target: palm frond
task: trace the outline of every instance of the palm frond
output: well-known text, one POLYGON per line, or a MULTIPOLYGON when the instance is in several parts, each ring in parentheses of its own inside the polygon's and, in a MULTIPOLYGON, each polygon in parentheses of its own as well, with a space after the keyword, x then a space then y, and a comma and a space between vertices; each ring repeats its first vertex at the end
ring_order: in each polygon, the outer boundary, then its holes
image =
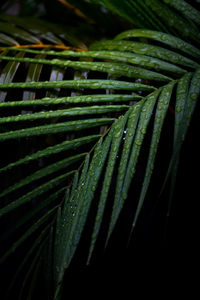
MULTIPOLYGON (((80 40, 70 36, 59 27, 45 21, 22 18, 4 15, 0 15, 0 42, 0 140, 3 159, 0 164, 0 172, 2 187, 0 194, 0 221, 8 227, 0 240, 2 245, 11 238, 12 242, 2 248, 2 263, 32 237, 31 245, 10 285, 14 286, 18 276, 26 266, 32 256, 34 256, 30 269, 24 279, 20 295, 30 297, 37 282, 36 278, 44 264, 48 271, 46 276, 47 299, 59 299, 66 270, 69 266, 77 250, 89 216, 93 214, 93 220, 90 225, 91 233, 89 240, 87 263, 91 263, 104 220, 106 208, 110 206, 104 243, 104 248, 109 243, 131 192, 134 188, 133 184, 144 148, 147 154, 144 160, 145 170, 142 175, 142 184, 138 197, 134 199, 135 207, 131 213, 132 233, 136 226, 145 201, 153 173, 166 118, 172 110, 174 121, 173 135, 170 141, 173 145, 168 168, 163 181, 163 187, 171 179, 171 190, 169 200, 169 213, 181 149, 200 94, 200 52, 197 46, 199 42, 197 31, 199 12, 184 1, 90 1, 103 6, 133 22, 133 14, 138 13, 134 21, 139 26, 148 29, 132 29, 118 34, 113 40, 99 41, 92 44, 88 50, 80 40), (17 214, 15 227, 6 223, 6 217, 17 214), (27 293, 26 287, 31 276, 33 280, 27 293), (186 24, 190 24, 187 30, 180 31, 186 24), (40 257, 41 252, 43 256, 43 263, 40 257)), ((76 1, 79 9, 80 1, 76 1)))
POLYGON ((41 19, 21 17, 3 14, 0 14, 0 25, 2 37, 1 43, 8 45, 16 46, 24 48, 34 47, 39 48, 48 48, 50 46, 62 49, 76 48, 81 49, 87 49, 86 45, 76 36, 72 32, 71 28, 67 26, 64 28, 58 24, 52 24, 52 23, 41 19))
MULTIPOLYGON (((151 29, 177 35, 183 38, 199 43, 199 34, 198 25, 200 21, 200 15, 199 11, 192 5, 185 1, 181 0, 177 1, 159 0, 148 0, 142 1, 138 0, 134 1, 122 1, 124 2, 113 0, 102 0, 90 0, 91 3, 94 3, 104 7, 115 14, 120 16, 124 18, 133 24, 140 28, 151 29)), ((75 4, 79 7, 81 1, 73 0, 68 1, 75 4)))

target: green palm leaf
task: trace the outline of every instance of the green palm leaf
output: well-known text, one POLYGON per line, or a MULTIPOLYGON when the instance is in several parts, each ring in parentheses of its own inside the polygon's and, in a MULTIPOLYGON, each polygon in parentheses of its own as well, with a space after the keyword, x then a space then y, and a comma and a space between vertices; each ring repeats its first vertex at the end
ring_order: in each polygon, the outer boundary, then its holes
MULTIPOLYGON (((37 278, 42 268, 47 268, 43 279, 48 291, 44 292, 47 299, 61 299, 65 272, 75 256, 88 221, 91 216, 87 263, 91 263, 102 228, 106 228, 105 237, 101 247, 106 247, 110 242, 122 213, 135 187, 133 183, 145 151, 147 155, 143 162, 145 166, 139 196, 133 200, 135 206, 131 212, 132 233, 136 227, 146 201, 162 136, 165 132, 165 122, 171 110, 174 120, 171 141, 173 146, 163 184, 163 188, 170 183, 167 214, 169 215, 172 201, 181 150, 200 95, 200 69, 199 33, 197 29, 199 22, 199 11, 184 1, 101 1, 93 0, 94 7, 101 5, 141 28, 123 31, 113 39, 96 41, 87 48, 78 37, 71 35, 61 27, 42 20, 22 18, 0 14, 0 140, 3 159, 0 163, 0 174, 3 185, 0 194, 0 222, 6 223, 6 218, 14 216, 16 225, 9 224, 0 239, 2 247, 1 263, 5 263, 31 239, 28 251, 10 286, 15 287, 18 274, 23 273, 33 256, 29 270, 22 280, 20 296, 33 299, 38 283, 37 278)), ((81 10, 84 6, 84 1, 68 1, 81 10)), ((92 21, 88 11, 88 19, 92 21)))
POLYGON ((151 176, 154 166, 154 164, 156 153, 158 147, 160 135, 162 130, 162 128, 167 111, 171 96, 175 83, 176 82, 171 82, 171 83, 164 87, 162 90, 158 100, 157 106, 154 123, 154 127, 152 137, 148 159, 143 185, 135 214, 134 221, 133 219, 132 231, 135 226, 144 201, 145 197, 147 191, 151 176))

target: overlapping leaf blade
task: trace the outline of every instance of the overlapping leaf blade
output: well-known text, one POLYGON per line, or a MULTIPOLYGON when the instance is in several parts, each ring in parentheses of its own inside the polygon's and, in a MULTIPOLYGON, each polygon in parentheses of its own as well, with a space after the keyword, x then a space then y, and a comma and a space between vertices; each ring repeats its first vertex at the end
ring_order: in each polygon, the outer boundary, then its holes
POLYGON ((75 68, 79 70, 91 70, 100 72, 104 72, 118 76, 123 76, 137 78, 141 78, 145 79, 152 78, 152 80, 163 81, 169 81, 170 77, 151 71, 137 67, 133 67, 128 65, 115 63, 103 62, 76 62, 68 60, 62 60, 56 59, 50 60, 40 59, 30 58, 26 58, 22 59, 18 58, 13 59, 12 57, 6 56, 1 56, 0 58, 3 59, 10 60, 14 60, 24 62, 28 62, 35 63, 44 64, 63 67, 70 67, 75 68))
MULTIPOLYGON (((114 94, 108 95, 110 94, 89 95, 77 96, 65 97, 51 98, 47 97, 40 99, 36 99, 36 101, 29 100, 23 101, 24 100, 14 101, 10 101, 2 103, 0 103, 0 108, 7 107, 14 108, 19 106, 23 107, 30 106, 44 106, 53 105, 66 104, 64 105, 71 104, 92 104, 109 102, 109 103, 134 101, 142 99, 142 98, 143 97, 138 94, 132 92, 129 96, 129 94, 114 94)), ((142 86, 138 86, 143 89, 144 88, 143 84, 142 86)))
POLYGON ((91 240, 90 251, 89 249, 88 262, 89 262, 94 249, 94 248, 100 228, 105 208, 106 203, 108 196, 109 191, 111 187, 111 183, 113 175, 114 170, 118 156, 118 154, 124 133, 124 129, 128 118, 130 113, 130 109, 121 119, 119 118, 117 123, 115 127, 114 133, 111 145, 109 156, 105 173, 102 188, 97 212, 92 236, 91 240))
POLYGON ((137 90, 144 91, 151 91, 156 89, 154 88, 156 87, 143 84, 124 81, 112 80, 98 80, 92 79, 86 80, 83 79, 79 80, 70 80, 56 81, 48 82, 50 81, 42 82, 30 82, 24 83, 18 82, 14 83, 2 84, 0 86, 1 90, 18 88, 21 89, 27 88, 34 89, 45 89, 58 88, 71 89, 75 89, 79 90, 84 88, 87 89, 109 89, 120 90, 139 91, 137 90))
POLYGON ((191 78, 191 74, 185 75, 180 81, 177 89, 176 108, 176 120, 174 132, 174 149, 164 183, 162 189, 163 190, 167 181, 171 175, 170 191, 169 204, 167 214, 169 216, 171 208, 171 204, 174 190, 175 186, 177 172, 179 163, 181 147, 187 133, 191 119, 195 109, 200 94, 199 79, 199 67, 191 78))
MULTIPOLYGON (((122 183, 121 191, 115 194, 115 197, 111 219, 109 227, 107 241, 108 241, 114 228, 123 206, 125 200, 126 200, 131 182, 135 173, 137 163, 140 151, 147 128, 149 121, 150 121, 153 109, 158 96, 159 91, 156 91, 151 95, 146 98, 144 103, 141 108, 140 118, 133 141, 133 144, 130 150, 130 155, 126 166, 126 160, 124 163, 123 157, 121 163, 121 168, 124 169, 126 168, 125 174, 121 174, 120 169, 119 171, 120 173, 118 177, 119 181, 119 187, 122 183), (122 182, 123 179, 123 184, 122 182)), ((137 114, 135 117, 133 113, 134 118, 133 119, 133 123, 137 122, 137 114)), ((124 152, 124 156, 128 156, 126 150, 124 152)), ((135 127, 135 123, 133 126, 135 127)))
MULTIPOLYGON (((1 257, 0 263, 1 263, 13 252, 31 235, 41 226, 45 223, 45 222, 52 214, 56 209, 56 207, 53 208, 53 209, 49 211, 36 222, 25 232, 25 234, 20 237, 20 239, 13 244, 9 251, 7 251, 5 255, 1 257)), ((48 227, 49 225, 50 224, 46 225, 48 227)))
POLYGON ((100 114, 104 114, 114 112, 127 110, 130 107, 127 105, 101 105, 100 107, 98 106, 90 106, 85 108, 83 107, 78 107, 69 109, 65 109, 53 111, 35 113, 31 113, 23 115, 4 117, 6 118, 0 118, 0 124, 12 122, 33 121, 39 119, 46 119, 60 117, 58 118, 64 117, 79 116, 84 115, 88 115, 92 114, 93 115, 100 114))
POLYGON ((109 41, 110 40, 106 41, 97 42, 91 46, 91 50, 110 50, 126 51, 131 52, 142 55, 146 55, 148 56, 157 58, 171 63, 194 68, 198 67, 198 64, 191 59, 184 56, 174 51, 169 50, 162 47, 157 46, 145 43, 135 42, 121 40, 117 40, 109 41))
POLYGON ((5 215, 15 209, 29 202, 33 199, 42 194, 48 191, 49 191, 55 187, 57 187, 61 182, 66 180, 66 178, 74 173, 74 171, 71 171, 63 175, 61 175, 50 180, 49 182, 42 184, 38 187, 19 198, 14 201, 13 201, 2 208, 0 210, 0 217, 4 216, 5 215))
POLYGON ((101 135, 92 135, 86 137, 75 139, 71 141, 64 141, 63 143, 54 145, 44 149, 45 150, 40 150, 37 152, 33 154, 26 156, 23 158, 15 162, 11 163, 0 169, 0 173, 9 170, 22 164, 26 164, 32 161, 40 159, 44 157, 48 157, 48 156, 60 153, 64 151, 72 149, 76 149, 84 144, 86 144, 96 140, 101 137, 99 136, 101 135))
POLYGON ((113 122, 115 120, 112 118, 101 118, 97 119, 90 119, 75 121, 71 121, 54 124, 45 125, 34 127, 12 131, 11 131, 7 133, 0 133, 0 141, 11 140, 11 139, 22 138, 27 138, 27 137, 43 135, 50 134, 54 134, 62 132, 77 131, 87 129, 85 128, 97 127, 101 125, 109 124, 113 122))
POLYGON ((182 0, 177 1, 173 0, 148 0, 142 1, 138 0, 134 1, 123 1, 123 4, 119 1, 113 0, 110 1, 106 0, 101 1, 95 0, 90 1, 96 3, 105 7, 110 11, 124 18, 138 27, 143 28, 166 32, 175 35, 176 35, 177 31, 180 37, 189 39, 193 41, 197 41, 199 33, 198 29, 196 25, 199 24, 200 17, 199 15, 199 11, 192 6, 193 5, 182 0))
POLYGON ((0 22, 1 33, 2 32, 8 34, 17 39, 22 40, 25 42, 31 43, 34 44, 39 44, 40 42, 40 40, 26 31, 22 29, 16 27, 4 22, 0 22))
MULTIPOLYGON (((162 60, 145 55, 133 53, 122 51, 93 51, 89 51, 77 52, 68 50, 60 52, 57 52, 52 50, 48 51, 43 52, 48 55, 60 57, 64 58, 75 57, 80 58, 84 57, 88 58, 99 59, 109 60, 124 63, 128 63, 142 67, 154 69, 157 71, 163 71, 183 74, 186 71, 179 67, 168 63, 162 60)), ((40 51, 36 50, 24 49, 15 49, 18 51, 27 53, 40 54, 40 51)), ((183 43, 183 45, 179 42, 182 50, 183 46, 188 46, 188 51, 193 51, 198 53, 198 49, 189 45, 191 44, 183 43)), ((130 37, 134 36, 135 31, 131 30, 126 33, 121 37, 130 37)), ((56 60, 58 64, 60 63, 63 67, 63 61, 56 60)), ((12 48, 4 47, 5 50, 9 50, 12 48)), ((121 35, 115 38, 120 40, 121 35)), ((156 35, 157 40, 159 37, 159 35, 156 35)), ((46 59, 45 63, 49 63, 46 59)), ((154 32, 152 30, 152 37, 154 32)), ((143 36, 141 33, 139 36, 143 36)), ((168 37, 172 36, 166 35, 168 37)), ((54 60, 51 64, 55 62, 54 60)), ((176 40, 181 41, 180 39, 176 40)))
MULTIPOLYGON (((68 267, 71 260, 76 249, 82 232, 85 224, 86 220, 97 185, 103 169, 104 165, 110 146, 113 135, 113 131, 112 128, 108 135, 105 139, 105 141, 100 140, 96 148, 91 162, 88 167, 89 157, 87 157, 79 181, 74 181, 76 182, 70 196, 68 206, 64 210, 65 214, 62 216, 66 223, 64 232, 65 232, 64 238, 59 246, 65 249, 61 252, 59 265, 56 265, 57 274, 56 278, 56 282, 57 288, 55 294, 55 298, 58 293, 60 288, 59 283, 61 282, 64 275, 64 270, 68 267)), ((59 221, 60 227, 63 221, 59 221)))
POLYGON ((152 137, 148 159, 145 175, 141 192, 135 214, 132 226, 132 230, 133 230, 135 226, 143 205, 145 197, 150 181, 152 172, 153 172, 155 158, 159 142, 161 132, 164 121, 167 111, 173 89, 175 82, 171 82, 163 88, 159 96, 158 102, 157 104, 154 123, 154 127, 152 135, 152 137))
POLYGON ((197 24, 200 25, 200 12, 188 3, 186 1, 178 0, 163 0, 163 2, 174 8, 178 11, 182 13, 186 18, 190 19, 197 24))
POLYGON ((200 52, 199 49, 192 45, 193 44, 188 43, 183 40, 179 38, 162 32, 158 32, 149 30, 136 29, 134 30, 129 30, 122 33, 118 35, 115 39, 119 40, 124 39, 135 38, 145 38, 155 40, 160 42, 161 43, 168 45, 173 48, 177 49, 184 53, 188 54, 195 57, 195 58, 199 59, 200 52))

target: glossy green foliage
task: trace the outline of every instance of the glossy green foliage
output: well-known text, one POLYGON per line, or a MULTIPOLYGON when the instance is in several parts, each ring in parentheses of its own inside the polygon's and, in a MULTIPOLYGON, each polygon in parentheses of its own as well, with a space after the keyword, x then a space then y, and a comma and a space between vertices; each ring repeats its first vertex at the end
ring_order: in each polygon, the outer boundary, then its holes
MULTIPOLYGON (((200 20, 200 15, 198 10, 189 3, 183 0, 148 0, 142 1, 138 0, 132 1, 101 0, 90 0, 91 3, 95 3, 101 6, 105 7, 110 11, 117 15, 119 15, 135 25, 140 28, 152 29, 155 30, 169 33, 174 34, 177 32, 180 37, 199 43, 199 31, 198 27, 200 20)), ((76 1, 78 4, 83 1, 76 1)), ((72 0, 69 2, 73 3, 75 1, 72 0)))
POLYGON ((1 14, 0 19, 1 30, 2 38, 2 43, 5 45, 13 45, 13 46, 21 44, 45 44, 60 45, 64 46, 65 45, 73 47, 82 48, 86 48, 85 44, 82 41, 77 35, 75 36, 72 31, 70 26, 65 25, 65 26, 57 24, 51 24, 53 23, 38 18, 24 17, 20 17, 11 15, 1 14))
MULTIPOLYGON (((88 220, 92 216, 86 263, 90 264, 96 249, 102 228, 106 227, 105 238, 102 247, 107 247, 131 195, 135 188, 134 182, 138 175, 137 171, 142 161, 144 169, 139 196, 133 199, 135 206, 132 212, 130 236, 136 227, 146 201, 162 136, 166 132, 165 123, 169 114, 173 120, 171 142, 173 146, 163 185, 163 189, 169 184, 169 197, 167 214, 169 215, 175 187, 181 150, 200 95, 200 66, 199 33, 197 29, 199 23, 199 11, 184 1, 138 1, 86 1, 68 1, 77 8, 72 10, 81 18, 92 26, 93 20, 92 15, 99 6, 105 10, 97 14, 109 16, 109 11, 124 18, 139 28, 133 30, 132 25, 125 31, 112 38, 97 40, 86 47, 79 37, 73 34, 67 25, 62 26, 38 19, 0 14, 0 145, 1 153, 0 172, 1 185, 0 196, 0 222, 8 224, 0 239, 2 246, 1 263, 5 263, 31 239, 28 251, 20 263, 10 283, 10 292, 15 287, 18 277, 28 266, 28 270, 23 279, 18 299, 31 299, 38 287, 38 273, 44 268, 45 300, 62 300, 62 287, 65 283, 65 273, 75 255, 88 220), (15 226, 6 223, 6 218, 15 217, 15 226), (143 160, 144 150, 148 156, 143 160)), ((159 154, 165 159, 164 153, 159 154)))

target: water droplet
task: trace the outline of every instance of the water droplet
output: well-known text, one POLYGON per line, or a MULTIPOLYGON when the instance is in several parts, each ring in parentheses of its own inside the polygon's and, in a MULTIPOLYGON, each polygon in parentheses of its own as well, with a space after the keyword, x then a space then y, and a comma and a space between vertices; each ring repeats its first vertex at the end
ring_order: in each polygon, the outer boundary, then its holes
POLYGON ((135 144, 139 146, 143 143, 142 142, 141 140, 135 140, 135 144))
POLYGON ((178 112, 178 113, 182 111, 184 109, 181 107, 176 107, 176 112, 178 112))
POLYGON ((142 109, 142 112, 146 112, 146 108, 144 106, 142 109))
POLYGON ((144 128, 142 128, 141 131, 142 134, 146 134, 146 129, 144 128))
POLYGON ((197 100, 197 95, 195 93, 191 93, 190 95, 190 99, 194 101, 195 100, 197 100))
POLYGON ((128 193, 123 193, 122 196, 123 199, 126 200, 128 195, 126 194, 128 193))

